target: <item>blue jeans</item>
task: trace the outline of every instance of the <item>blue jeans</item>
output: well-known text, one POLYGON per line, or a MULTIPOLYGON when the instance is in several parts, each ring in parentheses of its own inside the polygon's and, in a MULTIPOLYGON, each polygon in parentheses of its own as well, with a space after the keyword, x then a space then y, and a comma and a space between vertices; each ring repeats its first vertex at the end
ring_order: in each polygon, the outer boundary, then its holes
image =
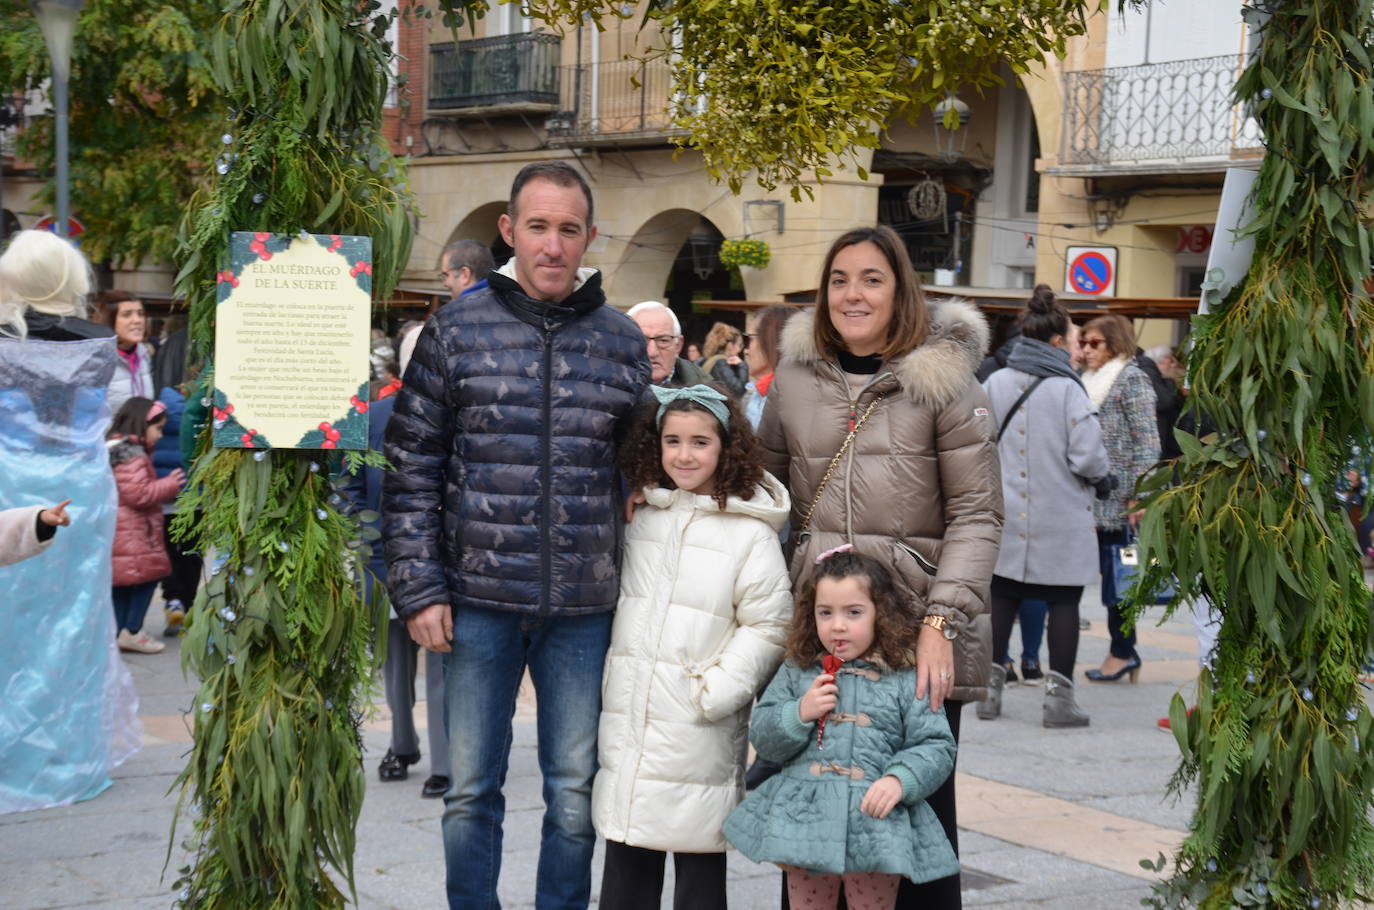
POLYGON ((112 586, 112 597, 117 631, 124 630, 137 634, 141 629, 145 615, 157 588, 157 581, 126 586, 112 586))
POLYGON ((591 786, 597 767, 597 730, 601 704, 600 687, 612 620, 612 613, 567 617, 543 617, 466 607, 454 610, 453 651, 444 658, 451 781, 442 822, 450 910, 498 910, 497 883, 501 864, 505 802, 502 792, 508 767, 517 690, 528 665, 537 700, 538 759, 543 779, 544 816, 536 881, 536 910, 585 910, 589 902, 594 834, 591 818, 591 786))
MULTIPOLYGON (((1044 600, 1021 600, 1018 610, 1018 615, 1022 645, 1021 658, 1023 664, 1029 662, 1038 665, 1040 661, 1039 652, 1044 636, 1049 606, 1044 600)), ((1009 654, 1005 652, 994 656, 994 663, 1005 664, 1011 662, 1009 654)))
POLYGON ((1107 611, 1107 621, 1110 638, 1110 654, 1118 659, 1131 660, 1137 658, 1135 628, 1128 634, 1123 631, 1125 617, 1120 605, 1120 594, 1116 589, 1115 562, 1112 547, 1124 545, 1127 541, 1126 529, 1106 530, 1098 528, 1097 533, 1099 547, 1102 601, 1107 611))

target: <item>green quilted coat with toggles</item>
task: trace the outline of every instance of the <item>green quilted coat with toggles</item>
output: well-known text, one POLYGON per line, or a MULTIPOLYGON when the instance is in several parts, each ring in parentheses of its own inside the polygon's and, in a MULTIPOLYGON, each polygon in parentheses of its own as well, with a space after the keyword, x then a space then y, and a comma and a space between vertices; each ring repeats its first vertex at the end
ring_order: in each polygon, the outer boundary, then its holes
POLYGON ((724 835, 740 852, 755 862, 771 862, 821 873, 876 872, 899 874, 919 883, 957 874, 958 860, 926 798, 951 774, 957 749, 943 712, 932 712, 926 699, 915 698, 915 670, 892 670, 859 658, 844 665, 837 674, 838 702, 826 722, 821 747, 817 742, 816 722, 801 722, 798 702, 821 670, 819 665, 802 668, 788 662, 780 668, 754 712, 749 737, 760 755, 785 767, 748 796, 725 821, 724 835), (859 805, 873 781, 890 774, 902 782, 903 798, 884 820, 861 814, 859 805))

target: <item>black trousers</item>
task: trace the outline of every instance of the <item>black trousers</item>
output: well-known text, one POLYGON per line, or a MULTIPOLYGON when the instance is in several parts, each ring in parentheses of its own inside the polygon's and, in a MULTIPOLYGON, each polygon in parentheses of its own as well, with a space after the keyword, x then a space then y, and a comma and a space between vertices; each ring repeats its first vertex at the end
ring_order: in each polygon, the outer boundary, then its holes
MULTIPOLYGON (((600 910, 642 910, 659 907, 663 887, 665 852, 636 847, 608 840, 605 846, 605 858, 599 902, 600 910)), ((714 853, 673 853, 675 868, 674 910, 727 910, 725 852, 714 853)))
POLYGON ((161 584, 164 601, 180 600, 188 613, 193 604, 201 581, 202 559, 199 553, 188 549, 196 544, 174 540, 171 535, 171 521, 173 514, 164 514, 164 541, 170 558, 172 570, 171 574, 162 580, 161 584))
MULTIPOLYGON (((962 904, 959 874, 917 885, 903 878, 900 885, 895 906, 896 910, 961 910, 962 904)), ((955 768, 948 777, 927 799, 957 856, 958 844, 955 791, 955 768)), ((946 700, 944 707, 951 732, 957 744, 959 740, 960 718, 963 702, 946 700)), ((783 873, 781 910, 790 910, 785 873, 783 873)), ((847 906, 842 890, 837 910, 846 910, 847 906)))
POLYGON ((1009 646, 1012 625, 1022 602, 1026 600, 1042 600, 1048 604, 1048 648, 1050 669, 1072 680, 1079 642, 1079 604, 1083 590, 1082 586, 1054 586, 1019 582, 994 575, 991 587, 991 604, 994 654, 1005 654, 1009 646))

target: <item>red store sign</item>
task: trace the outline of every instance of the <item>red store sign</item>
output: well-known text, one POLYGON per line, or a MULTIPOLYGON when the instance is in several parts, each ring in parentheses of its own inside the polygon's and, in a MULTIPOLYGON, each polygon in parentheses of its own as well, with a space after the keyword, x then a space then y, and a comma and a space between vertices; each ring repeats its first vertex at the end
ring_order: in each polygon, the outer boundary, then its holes
POLYGON ((1190 253, 1199 254, 1207 252, 1210 248, 1212 242, 1213 230, 1211 226, 1203 225, 1177 226, 1176 253, 1190 253))

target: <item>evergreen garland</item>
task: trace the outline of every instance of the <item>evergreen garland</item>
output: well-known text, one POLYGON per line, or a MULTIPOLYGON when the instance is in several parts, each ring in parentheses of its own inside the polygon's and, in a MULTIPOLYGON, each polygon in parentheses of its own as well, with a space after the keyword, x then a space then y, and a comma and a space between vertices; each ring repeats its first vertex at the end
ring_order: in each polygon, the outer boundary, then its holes
MULTIPOLYGON (((352 891, 354 831, 364 792, 359 726, 385 636, 386 604, 380 595, 367 604, 359 591, 364 535, 333 488, 328 454, 309 450, 213 449, 207 424, 173 530, 215 554, 211 576, 190 612, 182 650, 183 667, 201 680, 193 708, 194 748, 181 776, 178 812, 188 804, 193 817, 192 864, 180 871, 180 906, 200 908, 342 907, 346 896, 329 871, 343 875, 352 891)), ((373 241, 373 290, 381 298, 389 293, 409 255, 411 202, 402 174, 379 131, 392 51, 384 40, 390 19, 373 0, 230 0, 212 42, 212 66, 220 90, 231 105, 213 165, 218 178, 197 196, 182 227, 178 292, 191 302, 192 350, 207 362, 202 388, 211 388, 217 273, 226 265, 231 230, 369 235, 373 241)), ((354 463, 378 463, 379 457, 357 453, 354 463)))
POLYGON ((1246 13, 1262 27, 1260 49, 1238 82, 1236 94, 1262 124, 1267 149, 1253 195, 1249 230, 1257 244, 1248 276, 1213 313, 1196 318, 1189 364, 1190 407, 1214 419, 1218 432, 1198 438, 1179 432, 1183 458, 1143 480, 1145 565, 1157 557, 1133 598, 1138 613, 1176 575, 1179 585, 1170 613, 1183 601, 1207 596, 1223 618, 1212 672, 1202 672, 1195 712, 1176 696, 1169 717, 1184 759, 1171 785, 1176 792, 1196 781, 1198 804, 1172 877, 1156 888, 1152 906, 1331 908, 1374 895, 1374 829, 1370 820, 1374 767, 1370 716, 1357 677, 1371 653, 1370 595, 1359 566, 1352 530, 1335 497, 1337 477, 1354 445, 1374 431, 1374 312, 1365 283, 1370 273, 1374 192, 1374 22, 1370 0, 1271 0, 1246 13))

